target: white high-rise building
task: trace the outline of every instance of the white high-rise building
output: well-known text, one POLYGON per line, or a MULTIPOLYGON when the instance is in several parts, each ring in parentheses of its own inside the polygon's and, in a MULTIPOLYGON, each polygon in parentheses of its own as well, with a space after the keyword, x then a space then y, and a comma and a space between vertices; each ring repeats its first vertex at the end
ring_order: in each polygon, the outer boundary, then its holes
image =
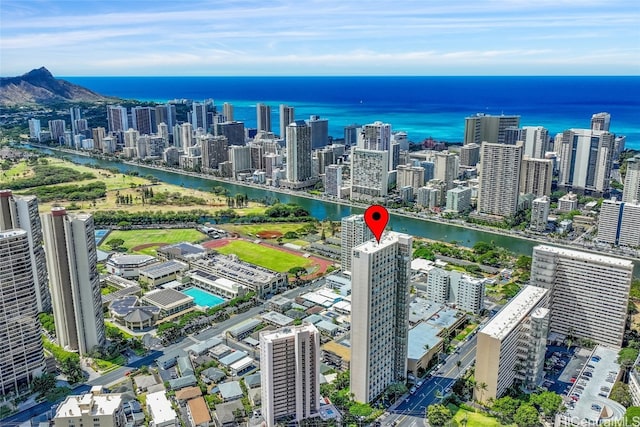
POLYGON ((376 121, 376 122, 362 126, 360 133, 358 136, 358 147, 369 150, 384 151, 388 151, 391 146, 391 125, 387 123, 376 121))
POLYGON ((435 268, 429 271, 427 278, 427 290, 426 295, 427 299, 439 304, 454 304, 458 309, 477 314, 484 308, 484 291, 485 289, 484 280, 476 279, 456 271, 448 271, 439 268, 435 268))
POLYGON ((622 343, 627 315, 629 294, 633 271, 633 263, 628 260, 544 245, 534 246, 530 284, 550 290, 550 307, 551 314, 549 331, 563 337, 587 339, 598 344, 620 347, 622 343))
POLYGON ((537 387, 543 375, 546 345, 549 325, 548 293, 547 289, 533 286, 526 286, 477 333, 477 343, 475 373, 477 384, 486 383, 486 388, 476 388, 474 396, 478 400, 483 402, 501 397, 517 378, 525 387, 531 390, 537 387))
POLYGON ((233 121, 234 119, 234 108, 232 104, 227 102, 226 101, 223 105, 223 109, 224 121, 233 121))
POLYGON ((627 168, 624 180, 623 196, 622 201, 627 202, 640 201, 640 155, 633 156, 627 160, 627 168))
POLYGON ((280 137, 286 139, 286 130, 287 126, 295 121, 294 111, 294 107, 288 106, 281 103, 279 107, 280 129, 280 137))
POLYGON ((563 132, 561 141, 555 141, 556 149, 559 153, 560 159, 560 169, 558 186, 595 191, 601 193, 608 191, 610 180, 610 175, 613 163, 613 155, 615 148, 615 135, 608 132, 588 129, 570 129, 563 132))
POLYGON ((42 215, 46 259, 49 273, 54 318, 58 343, 64 348, 78 352, 82 355, 87 354, 96 346, 103 346, 105 342, 105 333, 97 260, 93 218, 90 214, 68 214, 64 208, 52 208, 51 213, 42 215))
POLYGON ((609 113, 602 112, 598 113, 592 115, 591 122, 591 129, 601 131, 610 131, 610 121, 611 117, 609 113))
POLYGON ((549 137, 548 130, 541 126, 526 126, 522 128, 524 147, 524 156, 537 159, 543 159, 549 143, 549 137))
POLYGON ((405 380, 407 372, 408 321, 409 307, 410 267, 412 256, 412 236, 394 232, 386 232, 379 242, 369 241, 353 248, 352 259, 351 363, 350 390, 357 402, 370 402, 382 394, 390 384, 405 380))
POLYGON ((271 132, 271 107, 261 103, 256 104, 257 122, 257 131, 264 131, 271 132))
POLYGON ((317 416, 320 405, 320 334, 314 325, 309 324, 298 326, 288 327, 273 331, 260 332, 262 414, 268 427, 272 427, 283 421, 299 421, 317 416))
POLYGON ((546 230, 548 222, 548 217, 550 209, 550 199, 546 196, 533 199, 531 213, 530 228, 535 231, 542 232, 546 230))
POLYGON ((604 200, 601 206, 598 222, 598 231, 597 238, 598 242, 607 243, 615 246, 640 247, 640 227, 637 226, 640 224, 640 203, 622 202, 612 199, 610 200, 604 200))
POLYGON ((382 198, 388 194, 389 174, 388 168, 389 160, 389 152, 364 149, 353 147, 351 155, 351 198, 355 200, 368 200, 372 201, 382 198))
POLYGON ((193 144, 193 127, 191 123, 183 123, 180 128, 180 142, 182 145, 183 152, 188 155, 189 149, 193 144))
POLYGON ((51 310, 51 301, 44 249, 42 245, 42 228, 38 210, 38 204, 36 196, 16 196, 12 194, 11 190, 0 190, 0 231, 2 231, 19 228, 27 232, 30 249, 29 256, 35 289, 35 298, 38 312, 44 312, 51 310))
POLYGON ((299 120, 289 124, 286 128, 286 167, 287 181, 294 183, 298 183, 307 181, 313 177, 312 168, 311 129, 304 120, 299 120))
POLYGON ((41 123, 39 119, 37 119, 33 118, 28 120, 29 129, 29 133, 30 139, 39 141, 40 142, 41 127, 41 123))
POLYGON ((450 190, 455 186, 454 181, 458 178, 459 158, 455 153, 449 152, 439 152, 435 154, 434 164, 435 162, 434 171, 434 178, 443 181, 446 185, 446 190, 450 190))
POLYGON ((471 207, 472 188, 459 186, 458 187, 448 190, 446 194, 446 210, 453 212, 459 213, 465 211, 471 207))
POLYGON ((5 395, 11 392, 17 392, 23 385, 29 385, 34 377, 38 376, 44 372, 44 355, 39 323, 37 315, 38 309, 36 302, 36 288, 30 260, 31 249, 29 232, 19 229, 0 231, 0 299, 0 395, 5 395))
POLYGON ((325 194, 330 196, 337 197, 341 196, 342 181, 343 165, 330 165, 325 168, 325 182, 324 186, 325 190, 325 194))
POLYGON ((351 272, 351 266, 352 248, 361 244, 374 238, 373 234, 364 221, 364 214, 358 214, 342 218, 341 223, 341 269, 347 272, 351 272))
POLYGON ((483 142, 481 152, 481 165, 479 178, 478 201, 478 212, 506 217, 513 215, 517 212, 518 205, 519 185, 523 147, 521 141, 514 145, 483 142))

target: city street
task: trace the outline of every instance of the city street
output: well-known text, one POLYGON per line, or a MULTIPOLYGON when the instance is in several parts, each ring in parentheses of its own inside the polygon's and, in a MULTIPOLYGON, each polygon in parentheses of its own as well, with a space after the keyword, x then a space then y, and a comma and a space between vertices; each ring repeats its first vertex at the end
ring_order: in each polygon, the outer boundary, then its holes
POLYGON ((382 421, 383 426, 390 425, 395 421, 397 426, 406 427, 414 427, 423 425, 425 416, 426 408, 430 405, 436 403, 443 397, 449 393, 451 387, 457 378, 469 368, 475 361, 476 352, 477 336, 475 335, 466 341, 459 347, 457 353, 450 354, 445 363, 439 370, 433 371, 433 375, 420 386, 413 395, 408 394, 402 398, 405 399, 395 408, 389 416, 382 421), (457 366, 457 360, 461 361, 460 369, 457 366))

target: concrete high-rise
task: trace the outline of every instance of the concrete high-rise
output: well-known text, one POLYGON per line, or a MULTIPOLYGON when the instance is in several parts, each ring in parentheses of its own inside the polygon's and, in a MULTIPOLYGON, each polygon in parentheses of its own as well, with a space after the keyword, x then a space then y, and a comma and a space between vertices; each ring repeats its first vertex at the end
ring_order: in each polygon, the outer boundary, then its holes
POLYGON ((521 141, 514 145, 482 142, 481 161, 479 179, 478 200, 477 209, 479 213, 491 214, 505 217, 513 215, 517 212, 518 205, 519 185, 523 147, 521 141))
POLYGON ((640 219, 640 204, 637 202, 622 202, 612 199, 610 200, 604 200, 602 203, 598 220, 598 229, 597 238, 598 242, 610 244, 616 246, 636 247, 640 246, 640 219))
POLYGON ((218 165, 221 163, 229 160, 229 158, 227 138, 223 136, 215 136, 207 135, 199 138, 202 149, 202 167, 204 172, 210 172, 218 169, 218 165))
POLYGON ((610 175, 613 163, 613 154, 615 147, 615 135, 605 131, 597 131, 589 129, 570 129, 563 132, 560 145, 556 139, 556 150, 560 155, 560 169, 558 185, 565 188, 587 190, 602 193, 608 190, 610 181, 610 175))
POLYGON ((42 228, 38 210, 38 204, 36 196, 13 196, 11 190, 0 190, 0 231, 20 228, 27 232, 30 249, 29 256, 34 285, 35 299, 38 312, 51 311, 51 301, 44 249, 42 245, 42 228))
POLYGON ((310 128, 311 132, 311 145, 312 149, 318 149, 326 146, 329 144, 328 125, 328 119, 322 119, 317 115, 311 115, 307 123, 310 128))
POLYGON ((233 121, 234 119, 234 108, 232 104, 227 102, 226 101, 223 105, 223 111, 224 121, 233 121))
POLYGON ((41 133, 41 123, 39 119, 37 119, 33 118, 28 120, 29 130, 29 135, 30 139, 39 141, 40 143, 41 133))
POLYGON ((627 165, 626 174, 624 180, 623 196, 622 201, 627 202, 640 201, 640 155, 633 156, 627 160, 627 165))
POLYGON ((176 116, 176 106, 172 104, 165 104, 163 105, 159 105, 155 107, 155 116, 157 124, 164 123, 168 126, 168 130, 169 134, 173 134, 174 127, 177 123, 176 116))
POLYGON ((389 180, 389 173, 388 169, 389 161, 389 152, 385 151, 371 150, 353 147, 351 151, 351 198, 355 200, 365 200, 372 201, 379 200, 386 196, 388 192, 389 180))
POLYGON ((362 126, 360 133, 358 136, 358 147, 363 148, 368 150, 387 151, 391 148, 391 125, 387 123, 376 121, 376 122, 362 126))
POLYGON ((523 133, 524 151, 524 155, 531 157, 529 158, 543 159, 548 148, 549 142, 549 137, 548 130, 541 126, 526 126, 522 128, 523 133))
POLYGON ((627 315, 629 294, 633 272, 633 263, 627 260, 568 249, 540 245, 533 248, 530 284, 545 288, 550 292, 550 309, 551 313, 549 331, 561 337, 572 337, 574 341, 578 339, 588 339, 595 343, 618 347, 622 345, 627 315))
POLYGON ((288 106, 280 103, 279 109, 280 131, 280 137, 286 139, 286 127, 295 121, 294 111, 294 107, 288 106))
POLYGON ((538 197, 551 195, 551 190, 553 175, 553 161, 549 159, 532 158, 528 156, 523 156, 520 177, 519 192, 523 194, 532 194, 538 197))
POLYGON ((386 232, 378 243, 372 240, 352 248, 351 363, 350 390, 356 401, 368 403, 380 396, 389 385, 405 380, 407 373, 408 321, 409 307, 410 267, 412 256, 412 236, 394 232, 386 232))
POLYGON ((342 218, 341 223, 341 269, 344 271, 351 272, 351 268, 352 248, 361 244, 374 238, 373 234, 364 221, 364 214, 357 214, 342 218))
POLYGON ((609 132, 610 128, 610 121, 611 117, 609 113, 603 112, 597 113, 592 115, 591 122, 591 130, 605 131, 609 132))
POLYGON ((40 334, 40 326, 37 315, 38 309, 36 302, 36 288, 30 260, 31 249, 29 233, 22 229, 0 230, 0 295, 4 296, 0 300, 0 395, 5 395, 12 391, 17 392, 23 385, 29 385, 34 377, 38 376, 44 372, 44 357, 42 341, 40 334))
POLYGON ((42 215, 46 258, 50 281, 54 319, 58 343, 64 348, 78 352, 82 355, 88 354, 94 347, 105 345, 105 329, 102 311, 102 305, 98 270, 93 217, 89 214, 68 214, 64 208, 52 208, 51 213, 42 215))
POLYGON ((131 116, 132 124, 133 128, 137 130, 141 135, 151 135, 157 131, 156 115, 156 111, 155 107, 146 107, 136 106, 131 109, 131 116))
POLYGON ((550 200, 548 196, 543 196, 533 200, 532 205, 531 211, 530 228, 535 231, 542 232, 546 230, 548 222, 548 217, 550 209, 550 200))
POLYGON ((108 126, 109 132, 123 132, 129 129, 128 117, 126 108, 121 106, 113 106, 109 105, 111 106, 107 106, 107 114, 108 126))
POLYGON ((473 143, 480 144, 485 141, 491 143, 505 143, 505 130, 510 127, 519 128, 520 116, 493 116, 479 113, 474 116, 466 117, 465 123, 464 145, 473 143))
POLYGON ((547 289, 533 286, 526 286, 477 333, 477 343, 475 373, 477 384, 485 383, 487 388, 475 388, 475 398, 483 402, 501 397, 516 379, 521 381, 522 385, 531 390, 536 388, 543 376, 546 345, 549 324, 548 293, 547 289))
POLYGON ((299 120, 289 124, 286 128, 286 172, 287 180, 291 183, 302 183, 309 180, 313 177, 312 168, 311 129, 304 120, 299 120))
POLYGON ((397 179, 396 177, 397 188, 401 188, 407 186, 409 186, 413 188, 414 193, 417 193, 418 189, 424 185, 424 168, 418 166, 404 165, 398 165, 397 170, 397 179))
POLYGON ((455 153, 449 152, 438 152, 435 156, 434 178, 443 181, 446 185, 446 190, 452 189, 455 186, 453 181, 458 178, 459 158, 455 153))
POLYGON ((193 127, 191 123, 182 123, 180 130, 180 141, 182 145, 182 149, 185 155, 189 153, 189 149, 193 144, 193 127))
POLYGON ((207 114, 208 110, 206 102, 202 103, 196 102, 192 102, 192 109, 190 113, 190 122, 194 130, 195 129, 202 128, 206 132, 208 129, 208 125, 207 114))
POLYGON ((271 107, 261 103, 256 104, 257 124, 257 131, 264 131, 271 132, 271 107))
POLYGON ((471 143, 461 147, 460 152, 460 166, 472 167, 476 166, 480 159, 480 144, 471 143))
POLYGON ((239 121, 228 121, 216 125, 217 132, 215 133, 219 136, 225 136, 228 141, 228 145, 245 145, 245 130, 244 123, 239 121))
POLYGON ((48 123, 49 131, 51 135, 51 140, 57 142, 61 142, 61 139, 64 138, 66 129, 66 124, 65 120, 49 120, 48 123))
POLYGON ((279 421, 299 421, 317 416, 320 406, 320 334, 314 325, 309 324, 298 326, 288 327, 273 331, 260 332, 262 414, 268 427, 276 426, 279 421))
POLYGON ((324 186, 326 195, 336 197, 340 197, 341 195, 342 182, 343 166, 341 165, 330 165, 325 168, 325 181, 324 186))

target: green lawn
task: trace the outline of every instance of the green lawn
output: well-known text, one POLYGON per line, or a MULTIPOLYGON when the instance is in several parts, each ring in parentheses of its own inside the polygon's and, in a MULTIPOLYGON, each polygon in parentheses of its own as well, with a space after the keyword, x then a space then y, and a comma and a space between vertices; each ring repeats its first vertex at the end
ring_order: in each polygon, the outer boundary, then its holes
POLYGON ((451 404, 447 406, 451 412, 454 416, 452 424, 456 426, 475 427, 500 427, 505 425, 500 423, 497 419, 482 413, 476 412, 471 412, 451 404))
MULTIPOLYGON (((154 243, 163 243, 168 244, 177 243, 185 241, 190 242, 196 242, 206 238, 204 234, 194 229, 147 229, 143 230, 113 230, 105 239, 99 249, 107 251, 111 250, 105 243, 112 239, 121 239, 125 242, 123 246, 131 253, 133 248, 140 245, 154 243)), ((155 247, 151 247, 135 252, 146 254, 155 255, 155 247)))
POLYGON ((284 234, 290 231, 295 231, 308 224, 308 222, 301 222, 297 223, 268 223, 235 225, 229 224, 224 224, 216 226, 230 232, 235 232, 241 235, 249 235, 254 238, 256 234, 263 231, 276 231, 284 234))
POLYGON ((250 242, 239 240, 229 242, 225 247, 216 248, 216 251, 225 254, 235 254, 242 260, 254 264, 279 272, 285 272, 294 267, 306 267, 311 264, 310 260, 301 256, 277 250, 264 245, 255 244, 250 242))

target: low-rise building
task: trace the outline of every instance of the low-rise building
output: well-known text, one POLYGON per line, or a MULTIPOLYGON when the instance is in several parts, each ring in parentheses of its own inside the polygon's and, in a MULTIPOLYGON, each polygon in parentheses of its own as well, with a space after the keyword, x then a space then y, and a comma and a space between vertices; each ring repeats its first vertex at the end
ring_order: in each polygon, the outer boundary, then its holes
POLYGON ((164 319, 171 318, 179 316, 195 308, 194 298, 173 289, 156 289, 145 294, 142 299, 144 303, 152 305, 160 309, 159 318, 164 319))
POLYGON ((187 401, 187 411, 189 423, 192 427, 209 427, 212 420, 211 415, 209 411, 208 406, 203 397, 198 397, 187 401))
POLYGON ((82 395, 70 395, 57 407, 53 422, 54 427, 66 427, 82 425, 100 427, 124 427, 126 423, 126 417, 123 408, 123 402, 120 394, 109 394, 103 393, 102 387, 98 386, 92 388, 90 393, 86 393, 82 395))
POLYGON ((153 288, 157 286, 171 281, 176 279, 178 273, 188 270, 188 264, 177 260, 172 260, 154 264, 139 269, 139 282, 146 284, 151 288, 153 288))
POLYGON ((158 257, 165 260, 180 260, 189 263, 203 257, 207 254, 207 250, 202 245, 184 242, 163 246, 156 250, 158 257))
POLYGON ((153 420, 152 427, 176 427, 180 425, 179 419, 170 402, 165 395, 165 391, 158 391, 160 392, 148 393, 146 401, 147 406, 147 410, 151 419, 153 420))
POLYGON ((234 281, 227 278, 217 276, 207 271, 200 269, 196 269, 187 273, 186 275, 191 285, 227 299, 231 299, 244 296, 246 292, 246 288, 242 285, 234 281))
POLYGON ((343 344, 332 340, 321 346, 321 353, 323 361, 328 364, 342 371, 349 370, 351 354, 351 349, 343 344))
POLYGON ((105 266, 108 272, 117 276, 128 278, 138 278, 140 269, 156 262, 156 258, 148 255, 134 255, 124 254, 122 255, 114 255, 108 259, 105 266))
POLYGON ((218 384, 218 389, 223 402, 227 402, 240 399, 243 397, 243 393, 238 381, 231 381, 224 383, 218 384))

